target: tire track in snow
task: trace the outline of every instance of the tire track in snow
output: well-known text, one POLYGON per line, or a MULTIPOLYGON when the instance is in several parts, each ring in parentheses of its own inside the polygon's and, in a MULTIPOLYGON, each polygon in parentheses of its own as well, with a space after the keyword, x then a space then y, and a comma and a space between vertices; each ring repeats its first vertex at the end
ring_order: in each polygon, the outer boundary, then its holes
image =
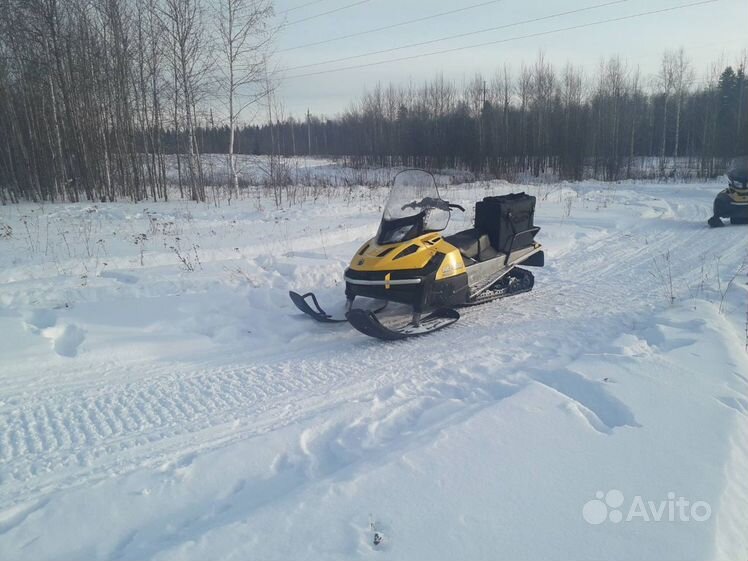
POLYGON ((287 395, 303 395, 317 392, 339 382, 339 370, 330 374, 315 367, 309 368, 290 363, 279 369, 274 366, 221 368, 203 371, 187 380, 158 380, 115 386, 102 396, 100 389, 88 396, 85 391, 68 397, 61 403, 55 393, 28 401, 23 407, 0 415, 0 432, 11 445, 3 445, 0 451, 0 468, 8 479, 22 482, 32 477, 31 466, 42 459, 50 466, 75 457, 81 452, 96 456, 106 454, 108 449, 122 451, 136 447, 141 440, 156 441, 232 421, 250 414, 255 415, 287 399, 287 395), (55 421, 38 422, 34 419, 47 418, 55 403, 59 412, 55 421))

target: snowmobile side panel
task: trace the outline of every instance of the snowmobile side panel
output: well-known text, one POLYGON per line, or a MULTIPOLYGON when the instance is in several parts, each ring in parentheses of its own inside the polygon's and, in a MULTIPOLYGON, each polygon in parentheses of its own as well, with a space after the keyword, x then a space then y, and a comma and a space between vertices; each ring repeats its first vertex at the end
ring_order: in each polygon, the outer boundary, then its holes
POLYGON ((423 318, 416 324, 412 322, 400 327, 387 326, 381 323, 373 312, 358 309, 352 310, 347 315, 349 321, 354 328, 366 335, 383 340, 392 341, 429 333, 446 327, 457 321, 460 316, 456 310, 448 308, 440 308, 423 318))
POLYGON ((479 294, 493 285, 501 279, 513 269, 516 265, 525 264, 529 261, 536 259, 537 266, 543 266, 544 262, 543 253, 540 244, 516 250, 508 255, 500 254, 492 260, 476 263, 468 267, 468 280, 470 288, 469 296, 472 300, 479 294), (535 258, 539 253, 540 257, 535 258))
POLYGON ((531 291, 534 285, 534 275, 528 270, 516 267, 487 289, 476 295, 465 305, 472 306, 483 304, 494 300, 511 296, 531 291))

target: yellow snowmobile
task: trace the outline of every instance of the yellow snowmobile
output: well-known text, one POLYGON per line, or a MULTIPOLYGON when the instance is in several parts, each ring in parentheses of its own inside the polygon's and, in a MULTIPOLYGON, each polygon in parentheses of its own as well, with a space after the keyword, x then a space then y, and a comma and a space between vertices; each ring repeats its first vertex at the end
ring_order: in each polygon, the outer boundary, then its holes
POLYGON ((707 221, 711 228, 724 226, 721 217, 729 218, 732 224, 748 224, 748 156, 734 160, 727 174, 729 183, 728 187, 719 193, 715 199, 713 207, 713 216, 707 221))
POLYGON ((299 309, 318 321, 327 322, 346 321, 364 334, 386 340, 395 340, 431 332, 453 323, 461 317, 454 307, 474 305, 531 290, 534 283, 533 274, 517 265, 542 267, 545 263, 542 248, 534 239, 540 228, 533 225, 535 198, 522 193, 484 199, 476 204, 475 227, 444 238, 440 233, 447 227, 452 209, 464 211, 463 207, 447 202, 440 197, 434 176, 423 170, 403 170, 396 175, 377 235, 368 241, 357 251, 345 273, 347 309, 345 318, 336 319, 323 310, 313 293, 301 295, 290 291, 290 298, 299 309), (354 308, 354 300, 358 297, 410 305, 412 312, 405 317, 381 319, 376 315, 384 306, 374 310, 354 308))

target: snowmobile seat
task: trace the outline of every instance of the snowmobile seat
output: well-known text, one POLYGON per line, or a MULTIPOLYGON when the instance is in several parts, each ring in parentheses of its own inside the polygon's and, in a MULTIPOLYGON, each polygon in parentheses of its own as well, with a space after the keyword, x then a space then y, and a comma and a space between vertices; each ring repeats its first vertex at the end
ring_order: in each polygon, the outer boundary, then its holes
POLYGON ((446 237, 445 240, 452 245, 459 249, 462 256, 475 261, 484 261, 496 257, 498 253, 491 245, 488 235, 482 233, 475 228, 471 228, 446 237))

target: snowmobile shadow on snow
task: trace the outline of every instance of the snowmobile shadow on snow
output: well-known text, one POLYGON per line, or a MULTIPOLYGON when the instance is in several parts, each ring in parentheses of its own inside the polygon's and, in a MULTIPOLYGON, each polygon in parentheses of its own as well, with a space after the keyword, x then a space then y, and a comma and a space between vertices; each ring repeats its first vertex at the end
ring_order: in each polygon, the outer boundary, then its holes
POLYGON ((342 318, 326 312, 313 293, 300 294, 290 291, 290 297, 298 309, 319 322, 330 323, 347 322, 364 334, 384 340, 395 340, 431 332, 455 323, 461 315, 453 308, 481 304, 531 290, 534 284, 534 274, 517 266, 544 267, 544 251, 534 238, 541 228, 534 226, 535 197, 520 193, 486 198, 476 203, 474 227, 445 237, 440 234, 448 226, 451 210, 466 210, 441 198, 433 175, 423 170, 410 169, 399 172, 395 177, 377 234, 357 251, 345 272, 346 313, 342 318), (394 317, 376 315, 383 309, 364 309, 354 306, 354 301, 360 297, 406 305, 411 312, 394 317))

